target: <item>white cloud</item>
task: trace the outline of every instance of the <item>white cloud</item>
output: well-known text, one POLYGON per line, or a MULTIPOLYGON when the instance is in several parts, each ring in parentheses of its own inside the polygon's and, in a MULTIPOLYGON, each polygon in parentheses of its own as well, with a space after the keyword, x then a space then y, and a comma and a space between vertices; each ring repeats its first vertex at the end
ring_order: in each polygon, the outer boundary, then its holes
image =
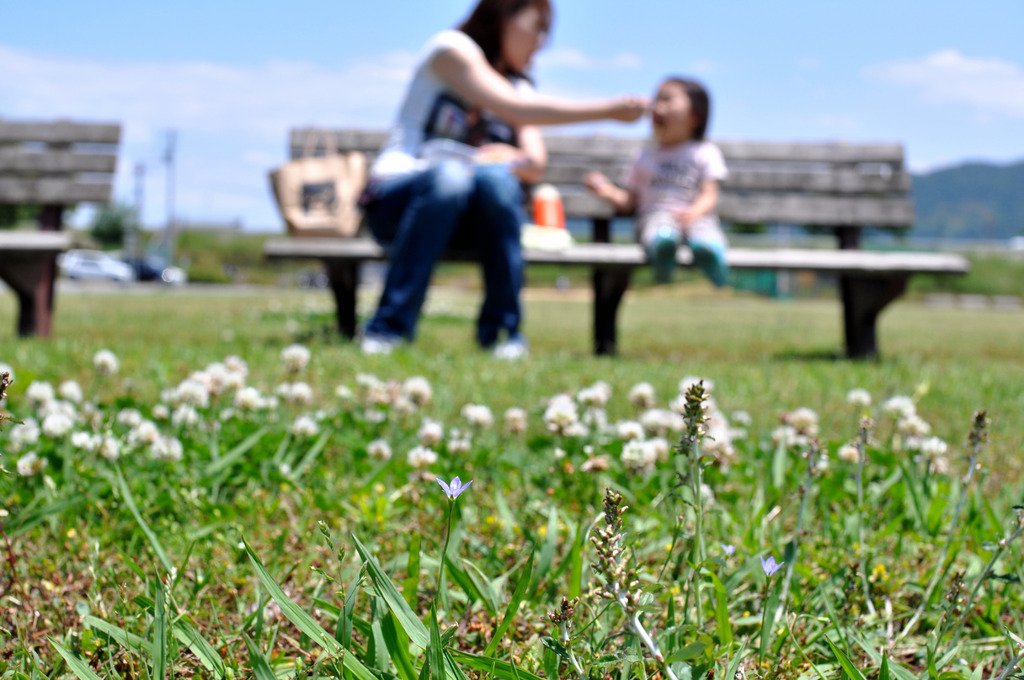
MULTIPOLYGON (((171 127, 179 132, 179 212, 201 218, 211 209, 213 219, 244 218, 247 223, 273 224, 278 218, 266 190, 265 169, 284 161, 287 131, 295 126, 314 125, 384 129, 389 125, 414 62, 413 53, 397 52, 355 62, 337 71, 305 62, 273 62, 243 66, 204 62, 137 63, 74 60, 31 53, 0 45, 0 115, 11 118, 99 120, 121 122, 123 135, 117 195, 126 195, 134 160, 144 158, 156 165, 164 143, 164 131, 171 127)), ((163 204, 146 206, 147 219, 160 219, 163 204)), ((158 182, 153 185, 159 203, 164 194, 158 182)))
POLYGON ((623 52, 607 57, 597 57, 587 54, 577 48, 562 47, 545 51, 538 55, 537 60, 540 67, 545 68, 564 68, 591 71, 605 69, 633 69, 641 66, 641 59, 635 53, 623 52))
POLYGON ((862 72, 867 79, 906 87, 918 91, 926 101, 939 104, 960 104, 974 107, 983 117, 998 116, 1024 117, 1024 70, 1020 65, 1001 59, 968 57, 955 50, 947 49, 914 59, 896 61, 870 66, 862 72))

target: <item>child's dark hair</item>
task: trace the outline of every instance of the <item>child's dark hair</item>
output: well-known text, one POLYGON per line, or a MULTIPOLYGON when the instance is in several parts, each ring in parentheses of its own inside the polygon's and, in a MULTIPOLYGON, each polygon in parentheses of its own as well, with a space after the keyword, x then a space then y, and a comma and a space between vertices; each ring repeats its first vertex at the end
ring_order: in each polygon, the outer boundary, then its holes
POLYGON ((662 84, 673 83, 682 87, 690 100, 692 112, 696 119, 696 124, 691 138, 698 141, 704 140, 710 118, 711 108, 710 95, 702 84, 697 81, 676 76, 672 76, 665 79, 662 84))

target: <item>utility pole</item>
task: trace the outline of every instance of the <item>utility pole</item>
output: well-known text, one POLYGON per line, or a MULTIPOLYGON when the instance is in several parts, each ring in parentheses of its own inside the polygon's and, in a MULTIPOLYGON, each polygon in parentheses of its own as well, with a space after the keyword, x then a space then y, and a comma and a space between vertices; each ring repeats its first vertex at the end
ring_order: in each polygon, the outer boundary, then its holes
POLYGON ((139 235, 142 225, 142 215, 144 204, 145 163, 137 162, 134 167, 134 203, 135 211, 134 218, 128 226, 126 237, 126 249, 130 258, 134 260, 139 259, 139 235))
POLYGON ((167 249, 167 258, 168 264, 173 264, 175 253, 176 240, 175 223, 175 162, 176 140, 177 131, 172 129, 167 131, 166 144, 163 160, 166 170, 166 199, 167 219, 165 231, 165 241, 167 249))

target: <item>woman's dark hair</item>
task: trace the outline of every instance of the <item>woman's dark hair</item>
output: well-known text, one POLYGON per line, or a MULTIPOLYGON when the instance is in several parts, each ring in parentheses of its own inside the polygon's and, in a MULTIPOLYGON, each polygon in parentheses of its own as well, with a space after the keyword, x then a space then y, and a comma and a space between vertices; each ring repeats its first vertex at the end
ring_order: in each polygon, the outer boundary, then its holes
POLYGON ((696 121, 692 137, 696 141, 704 140, 709 122, 711 109, 710 95, 701 83, 694 80, 673 76, 665 79, 662 84, 673 83, 682 87, 690 100, 691 109, 696 121))
MULTIPOLYGON (((488 62, 497 69, 502 55, 502 35, 507 22, 514 16, 528 7, 537 7, 541 14, 546 27, 550 30, 553 17, 553 11, 550 0, 480 0, 470 16, 457 28, 472 38, 482 49, 488 62)), ((510 73, 504 68, 505 75, 523 76, 523 74, 510 73)))

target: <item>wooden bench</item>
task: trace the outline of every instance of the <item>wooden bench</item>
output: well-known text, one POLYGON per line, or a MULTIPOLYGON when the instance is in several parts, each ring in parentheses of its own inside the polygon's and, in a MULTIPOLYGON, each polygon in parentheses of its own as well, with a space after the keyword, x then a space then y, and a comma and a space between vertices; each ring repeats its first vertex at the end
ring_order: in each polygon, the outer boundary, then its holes
MULTIPOLYGON (((876 325, 881 310, 905 291, 907 282, 913 274, 964 274, 969 263, 959 255, 935 253, 861 251, 861 230, 866 227, 889 229, 907 228, 914 222, 914 206, 909 196, 910 178, 903 167, 903 148, 897 144, 781 143, 718 142, 731 172, 723 186, 718 210, 723 221, 738 224, 785 224, 815 226, 835 233, 838 249, 769 249, 731 248, 728 257, 732 270, 821 271, 839 276, 839 297, 843 307, 846 355, 852 358, 866 358, 878 355, 876 325)), ((634 269, 647 263, 637 244, 611 243, 611 220, 615 217, 607 205, 586 191, 581 182, 587 171, 598 170, 615 179, 644 140, 602 137, 548 137, 549 167, 546 178, 561 189, 566 217, 592 220, 592 241, 560 250, 523 250, 526 263, 592 267, 594 344, 596 354, 615 354, 617 341, 617 311, 634 269)), ((356 333, 356 294, 362 262, 387 259, 384 250, 369 238, 341 239, 268 239, 263 252, 269 259, 318 259, 324 262, 336 302, 338 330, 349 338, 356 333)), ((340 151, 362 151, 372 158, 385 139, 384 133, 353 130, 331 131, 340 151)), ((292 130, 290 144, 292 158, 302 155, 310 129, 292 130)), ((676 257, 680 266, 692 266, 691 252, 683 246, 676 257)), ((472 254, 452 252, 445 255, 445 260, 472 260, 472 254)))
POLYGON ((0 119, 0 205, 39 205, 39 231, 0 230, 0 277, 15 293, 19 302, 17 329, 19 336, 49 336, 51 332, 57 255, 70 247, 71 235, 61 231, 65 209, 78 203, 108 203, 111 199, 113 177, 116 167, 120 128, 118 124, 87 124, 68 121, 40 122, 11 121, 0 119))

